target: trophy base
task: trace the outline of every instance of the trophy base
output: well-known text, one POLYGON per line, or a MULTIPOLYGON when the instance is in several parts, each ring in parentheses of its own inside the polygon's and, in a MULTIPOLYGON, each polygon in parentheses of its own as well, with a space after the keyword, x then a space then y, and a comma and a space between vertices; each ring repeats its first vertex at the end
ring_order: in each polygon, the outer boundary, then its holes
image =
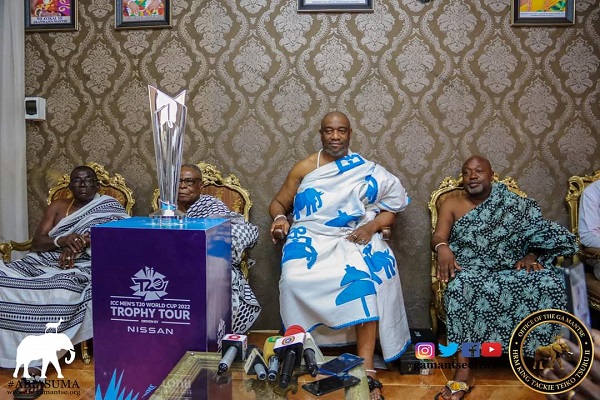
POLYGON ((163 219, 171 221, 172 220, 176 220, 182 223, 186 216, 186 214, 176 209, 175 210, 163 209, 159 209, 148 215, 150 218, 163 220, 163 219))

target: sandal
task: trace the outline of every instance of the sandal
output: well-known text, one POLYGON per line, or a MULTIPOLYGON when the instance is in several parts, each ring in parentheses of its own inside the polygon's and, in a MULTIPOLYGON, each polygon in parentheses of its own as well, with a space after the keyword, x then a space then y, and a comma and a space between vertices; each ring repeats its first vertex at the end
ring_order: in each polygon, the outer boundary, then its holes
MULTIPOLYGON (((460 392, 464 392, 463 397, 462 395, 461 399, 465 398, 466 395, 470 393, 472 388, 465 382, 457 381, 448 381, 445 387, 449 389, 451 392, 449 397, 453 396, 456 393, 460 392)), ((434 400, 444 399, 441 397, 442 393, 441 391, 435 396, 434 400)))
POLYGON ((44 381, 37 377, 32 378, 21 378, 17 386, 13 392, 14 399, 29 399, 27 400, 35 399, 39 397, 43 394, 44 390, 44 381))
MULTIPOLYGON (((379 389, 381 391, 383 387, 383 384, 378 380, 368 375, 367 376, 367 380, 370 393, 371 392, 375 389, 379 389)), ((385 400, 384 396, 380 393, 380 400, 385 400)))

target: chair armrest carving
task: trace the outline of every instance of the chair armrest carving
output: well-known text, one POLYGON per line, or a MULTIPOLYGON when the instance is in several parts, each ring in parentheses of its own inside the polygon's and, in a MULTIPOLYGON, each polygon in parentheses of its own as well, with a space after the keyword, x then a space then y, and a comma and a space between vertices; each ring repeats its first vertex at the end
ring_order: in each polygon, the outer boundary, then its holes
POLYGON ((387 226, 383 226, 381 230, 383 240, 387 241, 390 239, 391 235, 391 227, 387 226))
POLYGON ((582 259, 589 259, 600 260, 600 248, 588 247, 584 246, 580 246, 579 254, 582 259))
POLYGON ((12 257, 11 254, 12 251, 30 251, 32 243, 32 239, 22 242, 11 241, 0 243, 0 254, 4 262, 10 262, 12 257))

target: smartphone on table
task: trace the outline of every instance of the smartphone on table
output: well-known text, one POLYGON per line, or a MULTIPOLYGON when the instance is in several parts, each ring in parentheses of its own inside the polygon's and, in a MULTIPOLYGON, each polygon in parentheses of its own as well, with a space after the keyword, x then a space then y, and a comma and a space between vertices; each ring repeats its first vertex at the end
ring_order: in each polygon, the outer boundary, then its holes
POLYGON ((337 375, 342 374, 348 371, 358 365, 362 364, 364 360, 363 358, 353 354, 349 353, 343 353, 337 357, 322 364, 319 368, 319 373, 327 375, 337 375))
POLYGON ((345 375, 329 376, 325 378, 301 385, 303 389, 316 396, 320 396, 340 389, 356 385, 356 384, 360 383, 360 379, 354 376, 345 374, 345 375))

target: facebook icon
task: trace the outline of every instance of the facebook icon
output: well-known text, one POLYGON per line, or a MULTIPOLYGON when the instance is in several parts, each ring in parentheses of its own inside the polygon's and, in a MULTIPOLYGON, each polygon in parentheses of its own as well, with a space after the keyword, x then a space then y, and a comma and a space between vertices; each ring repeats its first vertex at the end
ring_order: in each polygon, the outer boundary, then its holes
POLYGON ((474 342, 466 342, 468 343, 463 343, 461 347, 461 353, 463 357, 480 357, 480 343, 474 342))

